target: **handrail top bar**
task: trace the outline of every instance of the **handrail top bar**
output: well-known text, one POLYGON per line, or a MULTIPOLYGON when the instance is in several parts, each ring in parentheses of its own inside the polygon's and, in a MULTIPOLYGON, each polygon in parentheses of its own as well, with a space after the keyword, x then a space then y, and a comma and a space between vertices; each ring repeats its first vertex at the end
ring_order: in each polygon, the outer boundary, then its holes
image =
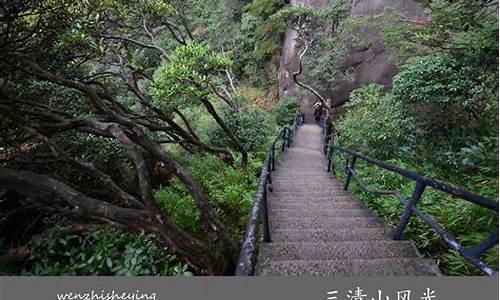
MULTIPOLYGON (((249 214, 245 235, 235 267, 235 276, 248 276, 253 274, 253 261, 257 245, 258 236, 261 213, 265 207, 264 200, 266 196, 266 189, 268 185, 268 177, 274 169, 269 164, 270 161, 274 161, 274 157, 273 157, 276 144, 280 139, 290 139, 290 133, 293 133, 293 129, 288 128, 291 125, 285 125, 279 132, 270 145, 267 151, 266 157, 262 165, 262 169, 260 174, 256 192, 249 214)), ((294 119, 292 126, 295 126, 295 131, 298 125, 303 124, 304 114, 299 114, 294 119)))
POLYGON ((381 160, 371 158, 355 151, 336 145, 331 146, 354 157, 356 157, 385 169, 399 174, 415 181, 420 181, 426 185, 448 193, 484 207, 499 212, 499 205, 498 201, 472 193, 454 186, 419 174, 396 166, 381 160))

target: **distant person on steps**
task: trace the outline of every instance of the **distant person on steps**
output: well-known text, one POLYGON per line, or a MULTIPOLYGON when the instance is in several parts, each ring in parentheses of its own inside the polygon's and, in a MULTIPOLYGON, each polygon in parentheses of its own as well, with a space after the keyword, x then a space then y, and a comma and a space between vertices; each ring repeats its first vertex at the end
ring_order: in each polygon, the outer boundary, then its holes
POLYGON ((319 123, 321 119, 322 109, 322 105, 320 101, 317 101, 314 105, 314 116, 316 123, 319 123))

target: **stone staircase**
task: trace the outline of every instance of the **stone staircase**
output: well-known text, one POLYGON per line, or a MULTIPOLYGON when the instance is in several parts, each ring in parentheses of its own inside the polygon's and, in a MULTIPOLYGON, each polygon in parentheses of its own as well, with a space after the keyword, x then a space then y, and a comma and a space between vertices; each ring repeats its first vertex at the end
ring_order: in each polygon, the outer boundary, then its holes
POLYGON ((342 189, 341 183, 325 171, 326 164, 322 151, 322 139, 321 128, 316 125, 304 124, 298 131, 294 140, 294 146, 282 153, 273 176, 273 192, 268 195, 269 217, 272 243, 261 243, 255 273, 257 275, 276 275, 287 276, 306 275, 329 276, 394 276, 439 275, 439 270, 434 263, 421 257, 414 245, 408 241, 394 241, 389 236, 384 222, 375 216, 349 192, 342 189))

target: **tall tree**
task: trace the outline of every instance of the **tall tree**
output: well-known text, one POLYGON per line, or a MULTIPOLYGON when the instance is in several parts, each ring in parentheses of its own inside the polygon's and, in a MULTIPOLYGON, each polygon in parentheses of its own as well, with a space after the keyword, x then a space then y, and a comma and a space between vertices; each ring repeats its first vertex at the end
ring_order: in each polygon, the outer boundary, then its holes
POLYGON ((216 257, 215 246, 192 236, 174 224, 168 214, 157 207, 153 194, 153 186, 160 173, 178 178, 193 197, 201 215, 201 220, 207 233, 213 233, 225 247, 227 255, 234 260, 238 252, 238 246, 231 233, 218 217, 202 187, 165 147, 163 143, 178 144, 188 152, 208 151, 231 163, 233 158, 228 150, 202 142, 182 111, 188 99, 198 101, 225 131, 242 155, 242 166, 246 167, 247 155, 238 138, 224 123, 211 101, 219 97, 213 85, 217 76, 222 77, 229 63, 222 55, 195 41, 191 22, 203 1, 118 1, 94 0, 82 2, 66 1, 6 1, 1 7, 0 48, 2 55, 0 62, 0 103, 2 132, 1 149, 0 187, 24 196, 19 205, 34 207, 38 210, 70 215, 95 223, 117 224, 128 231, 154 233, 160 243, 179 255, 195 272, 212 275, 216 257), (104 144, 110 145, 120 159, 113 165, 100 165, 88 157, 89 147, 98 147, 104 144), (168 70, 177 72, 190 71, 190 75, 174 80, 168 70), (194 50, 193 62, 184 60, 183 52, 194 50), (168 98, 156 91, 171 88, 168 98), (208 67, 203 65, 207 60, 215 63, 208 67), (117 170, 126 170, 127 174, 116 174, 117 170), (85 174, 85 181, 74 174, 85 174), (85 139, 96 143, 84 144, 85 139))

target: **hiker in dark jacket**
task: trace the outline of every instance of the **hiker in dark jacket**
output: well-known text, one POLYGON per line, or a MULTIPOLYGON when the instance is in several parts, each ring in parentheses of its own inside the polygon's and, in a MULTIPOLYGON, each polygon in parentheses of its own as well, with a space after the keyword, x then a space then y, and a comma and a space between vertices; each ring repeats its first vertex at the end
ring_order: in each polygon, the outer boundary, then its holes
POLYGON ((316 123, 319 123, 321 118, 322 110, 322 105, 320 101, 317 101, 314 106, 314 116, 316 123))

